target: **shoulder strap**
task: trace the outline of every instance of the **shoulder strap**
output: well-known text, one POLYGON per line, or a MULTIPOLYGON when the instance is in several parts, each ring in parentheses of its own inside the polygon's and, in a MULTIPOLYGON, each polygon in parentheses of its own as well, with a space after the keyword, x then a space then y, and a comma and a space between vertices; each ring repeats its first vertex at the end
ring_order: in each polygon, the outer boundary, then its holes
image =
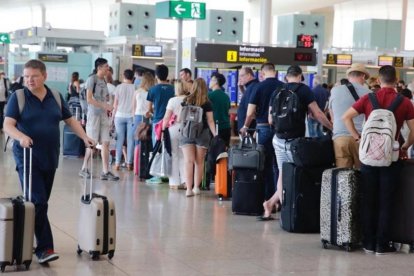
POLYGON ((391 104, 387 109, 391 111, 391 112, 395 112, 396 108, 400 105, 403 100, 403 96, 400 94, 398 94, 396 98, 395 98, 391 104))
POLYGON ((25 98, 24 89, 19 89, 15 91, 17 99, 18 104, 19 114, 21 114, 23 110, 25 103, 25 98))
POLYGON ((353 97, 355 101, 358 101, 359 99, 359 97, 353 85, 352 86, 352 82, 351 84, 350 82, 346 84, 347 87, 353 97))
POLYGON ((371 103, 373 107, 373 110, 381 108, 380 107, 378 101, 376 97, 376 93, 369 93, 368 96, 371 103))
POLYGON ((62 109, 62 104, 60 94, 59 92, 55 90, 51 90, 52 93, 60 109, 62 109))
POLYGON ((94 95, 96 86, 97 84, 98 78, 96 74, 94 76, 94 83, 92 91, 92 95, 94 95))

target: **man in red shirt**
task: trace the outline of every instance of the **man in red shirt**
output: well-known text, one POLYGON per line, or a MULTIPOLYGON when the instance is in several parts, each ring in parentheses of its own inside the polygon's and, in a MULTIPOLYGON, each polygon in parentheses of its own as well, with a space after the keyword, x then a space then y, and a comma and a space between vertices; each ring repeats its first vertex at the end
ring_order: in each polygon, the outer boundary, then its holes
MULTIPOLYGON (((395 179, 398 179, 399 171, 398 162, 393 162, 389 167, 375 167, 362 164, 361 168, 362 180, 362 190, 363 196, 362 209, 363 247, 365 252, 380 255, 395 252, 395 248, 390 243, 390 213, 393 202, 395 188, 396 186, 395 179)), ((397 96, 395 86, 397 81, 395 68, 391 66, 382 66, 379 71, 379 80, 381 87, 375 94, 381 108, 388 108, 397 96)), ((414 108, 409 99, 404 97, 403 101, 399 105, 394 113, 397 126, 397 130, 395 139, 397 140, 404 121, 406 121, 410 131, 408 139, 401 147, 401 154, 406 156, 408 147, 412 145, 414 141, 414 108)), ((359 141, 360 135, 354 126, 352 118, 363 113, 367 119, 373 109, 372 105, 367 94, 361 98, 350 108, 346 111, 342 118, 347 128, 356 141, 359 141)))

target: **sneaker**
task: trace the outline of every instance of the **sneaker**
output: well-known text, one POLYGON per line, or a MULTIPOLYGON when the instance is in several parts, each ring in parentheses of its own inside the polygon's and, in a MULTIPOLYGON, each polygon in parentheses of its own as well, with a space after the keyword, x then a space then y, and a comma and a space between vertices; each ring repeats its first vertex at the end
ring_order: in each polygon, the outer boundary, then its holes
POLYGON ((375 254, 375 251, 373 249, 369 248, 363 247, 363 251, 366 253, 371 254, 375 254))
POLYGON ((396 248, 394 246, 390 245, 377 245, 376 250, 376 255, 386 255, 391 253, 395 253, 396 252, 396 248))
POLYGON ((153 177, 151 178, 146 180, 145 182, 148 184, 161 184, 162 182, 160 178, 158 177, 153 177))
POLYGON ((59 255, 55 253, 52 249, 49 249, 42 252, 38 255, 38 261, 40 264, 44 264, 49 262, 57 260, 59 257, 59 255))
POLYGON ((105 173, 102 173, 100 177, 101 180, 106 180, 115 181, 119 180, 119 177, 114 175, 114 174, 111 173, 113 172, 109 172, 105 173))
POLYGON ((187 190, 186 193, 186 197, 190 197, 194 196, 194 194, 192 190, 187 190))
POLYGON ((79 176, 83 177, 84 178, 86 177, 88 180, 91 176, 88 170, 89 169, 84 168, 85 169, 81 169, 79 172, 79 176))
POLYGON ((194 194, 195 195, 200 195, 201 192, 200 191, 199 187, 194 187, 192 191, 194 194))

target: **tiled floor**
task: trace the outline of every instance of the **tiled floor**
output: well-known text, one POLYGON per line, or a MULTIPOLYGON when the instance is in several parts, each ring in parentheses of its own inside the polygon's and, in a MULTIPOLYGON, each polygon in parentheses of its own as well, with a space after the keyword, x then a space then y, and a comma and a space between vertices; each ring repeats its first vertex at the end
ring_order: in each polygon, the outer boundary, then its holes
MULTIPOLYGON (((319 275, 323 276, 340 275, 413 275, 414 268, 413 255, 401 253, 385 256, 368 255, 359 250, 351 253, 335 249, 322 250, 318 234, 291 234, 281 230, 277 221, 257 222, 254 217, 231 215, 231 202, 219 202, 214 196, 213 192, 202 192, 201 196, 186 198, 183 191, 170 190, 166 184, 156 185, 147 185, 137 180, 132 173, 120 171, 120 182, 106 182, 96 181, 96 191, 112 197, 115 201, 117 210, 117 244, 114 258, 110 261, 104 256, 98 261, 93 261, 85 254, 77 257, 77 222, 80 196, 84 182, 77 175, 82 160, 62 158, 56 177, 49 208, 49 215, 53 228, 56 250, 60 255, 60 259, 46 267, 39 266, 35 259, 28 272, 22 271, 14 272, 13 275, 171 275, 319 275)), ((11 153, 0 151, 0 196, 4 197, 19 194, 17 178, 11 153)), ((15 271, 14 267, 8 267, 6 271, 15 271)))

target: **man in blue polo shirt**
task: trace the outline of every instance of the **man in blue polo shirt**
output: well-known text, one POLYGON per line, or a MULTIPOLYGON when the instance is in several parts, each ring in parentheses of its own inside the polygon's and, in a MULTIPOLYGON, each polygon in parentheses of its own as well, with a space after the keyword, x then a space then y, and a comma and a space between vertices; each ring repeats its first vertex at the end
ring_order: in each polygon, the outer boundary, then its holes
MULTIPOLYGON (((153 130, 155 130, 155 126, 158 122, 162 120, 165 114, 166 110, 167 104, 170 98, 174 97, 174 86, 170 85, 167 79, 168 77, 169 71, 167 66, 163 64, 156 66, 155 72, 157 84, 149 89, 147 97, 148 107, 148 111, 146 115, 147 118, 152 117, 153 130)), ((156 184, 161 182, 161 178, 154 177, 146 181, 149 183, 156 184)), ((156 141, 155 136, 155 131, 152 131, 152 138, 153 144, 154 146, 156 141)))
POLYGON ((63 119, 83 141, 88 146, 92 146, 96 143, 87 136, 79 122, 73 118, 66 103, 60 94, 60 104, 51 91, 44 83, 47 77, 45 64, 38 60, 29 60, 24 67, 24 78, 26 87, 24 89, 24 106, 20 112, 16 93, 11 96, 9 100, 4 123, 4 130, 10 137, 14 139, 13 152, 20 181, 23 182, 23 148, 33 147, 32 184, 32 200, 35 206, 35 235, 37 242, 37 246, 35 250, 39 263, 43 264, 60 258, 54 251, 53 237, 47 214, 48 202, 51 192, 56 169, 57 169, 60 150, 60 132, 59 123, 63 119))
MULTIPOLYGON (((239 72, 239 83, 245 87, 245 90, 238 106, 237 113, 237 121, 238 125, 237 129, 239 132, 244 125, 247 113, 248 104, 254 87, 259 81, 255 77, 253 70, 249 67, 242 67, 239 72)), ((256 128, 256 121, 253 119, 249 126, 251 128, 256 128)))
POLYGON ((256 117, 256 126, 258 138, 258 143, 264 145, 265 149, 265 164, 264 171, 265 193, 265 200, 271 198, 275 191, 276 187, 276 182, 278 171, 275 160, 275 156, 272 144, 273 130, 268 121, 268 109, 271 97, 274 91, 275 91, 284 84, 276 78, 276 72, 274 64, 270 63, 266 63, 262 65, 261 69, 264 80, 254 86, 249 102, 248 106, 246 119, 244 125, 240 130, 240 133, 244 136, 249 128, 254 117, 256 117))

